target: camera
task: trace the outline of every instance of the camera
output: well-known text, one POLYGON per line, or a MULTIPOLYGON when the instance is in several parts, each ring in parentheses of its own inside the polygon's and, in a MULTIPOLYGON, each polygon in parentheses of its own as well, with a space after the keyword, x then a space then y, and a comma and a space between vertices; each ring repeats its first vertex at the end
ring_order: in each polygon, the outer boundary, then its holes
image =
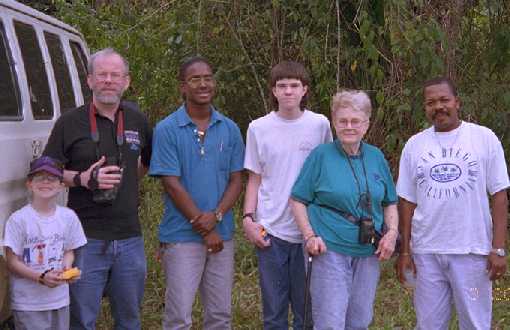
POLYGON ((359 235, 358 240, 360 244, 375 244, 377 239, 377 236, 373 220, 371 217, 364 217, 359 219, 359 235))
MULTIPOLYGON (((112 189, 93 189, 93 201, 100 204, 112 204, 116 199, 121 182, 115 185, 112 189)), ((120 166, 118 159, 114 156, 107 156, 104 166, 120 166)), ((92 175, 97 181, 97 177, 100 167, 96 167, 93 171, 92 175)), ((108 173, 115 174, 120 174, 123 172, 119 171, 112 171, 108 173)))

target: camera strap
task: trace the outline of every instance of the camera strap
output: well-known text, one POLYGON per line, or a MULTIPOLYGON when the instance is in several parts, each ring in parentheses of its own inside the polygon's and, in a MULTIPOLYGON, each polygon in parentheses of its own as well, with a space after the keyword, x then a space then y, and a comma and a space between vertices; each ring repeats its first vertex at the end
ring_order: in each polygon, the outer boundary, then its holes
MULTIPOLYGON (((366 204, 366 210, 371 218, 372 217, 371 196, 368 184, 368 178, 364 161, 364 155, 363 148, 364 144, 361 140, 359 149, 360 153, 360 158, 364 176, 365 178, 366 200, 367 206, 366 204)), ((359 199, 358 206, 362 201, 362 197, 361 184, 355 171, 349 155, 345 151, 340 144, 340 140, 336 140, 335 144, 339 152, 344 155, 347 159, 350 168, 357 185, 359 195, 359 199)))
POLYGON ((325 208, 338 214, 344 218, 348 221, 356 225, 358 225, 360 218, 357 217, 347 212, 328 205, 322 204, 315 204, 318 205, 320 207, 325 208))
MULTIPOLYGON (((124 143, 124 114, 122 109, 119 104, 119 107, 116 113, 116 141, 118 156, 119 164, 117 165, 121 166, 122 162, 122 148, 121 148, 124 143)), ((99 133, 97 127, 97 119, 96 121, 97 110, 92 101, 89 108, 89 113, 90 131, 91 139, 95 142, 96 150, 96 159, 99 160, 100 158, 99 142, 100 138, 99 133)))

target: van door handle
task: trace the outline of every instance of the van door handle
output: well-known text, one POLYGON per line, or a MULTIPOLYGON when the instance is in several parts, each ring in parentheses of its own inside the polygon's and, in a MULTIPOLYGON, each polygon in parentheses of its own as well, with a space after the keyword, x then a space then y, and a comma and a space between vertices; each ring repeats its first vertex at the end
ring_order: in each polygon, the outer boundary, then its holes
POLYGON ((32 150, 32 159, 33 159, 40 157, 42 155, 43 147, 43 141, 41 140, 32 140, 32 146, 31 144, 32 150))

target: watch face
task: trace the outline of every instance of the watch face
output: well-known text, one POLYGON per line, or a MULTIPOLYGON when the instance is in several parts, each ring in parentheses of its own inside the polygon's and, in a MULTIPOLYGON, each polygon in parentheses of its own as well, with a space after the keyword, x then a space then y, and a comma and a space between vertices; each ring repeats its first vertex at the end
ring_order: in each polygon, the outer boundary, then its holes
POLYGON ((221 222, 223 218, 223 214, 220 212, 216 212, 215 215, 217 222, 221 222))

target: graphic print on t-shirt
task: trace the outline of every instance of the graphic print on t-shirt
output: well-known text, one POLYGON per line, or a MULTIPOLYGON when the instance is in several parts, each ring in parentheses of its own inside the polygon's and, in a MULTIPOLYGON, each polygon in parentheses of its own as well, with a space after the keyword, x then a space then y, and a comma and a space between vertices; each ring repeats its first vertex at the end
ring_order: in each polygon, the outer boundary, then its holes
POLYGON ((470 151, 459 148, 437 148, 433 150, 426 151, 420 158, 417 170, 417 177, 418 189, 424 191, 426 198, 430 199, 443 200, 457 199, 467 192, 473 190, 479 174, 479 166, 477 157, 470 151))
POLYGON ((43 271, 48 268, 60 269, 62 263, 64 248, 63 248, 65 237, 59 233, 55 233, 48 236, 43 235, 31 236, 27 237, 24 243, 23 254, 23 260, 26 265, 35 270, 43 271))

